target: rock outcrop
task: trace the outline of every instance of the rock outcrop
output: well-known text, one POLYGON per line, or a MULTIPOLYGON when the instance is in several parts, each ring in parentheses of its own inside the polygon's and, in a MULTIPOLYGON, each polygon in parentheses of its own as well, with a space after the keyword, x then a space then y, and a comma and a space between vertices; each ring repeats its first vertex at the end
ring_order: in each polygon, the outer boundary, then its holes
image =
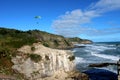
POLYGON ((72 51, 66 50, 61 50, 53 49, 46 47, 42 45, 40 44, 42 43, 36 43, 31 46, 27 46, 27 45, 22 47, 17 50, 18 52, 15 57, 12 58, 12 61, 14 64, 12 67, 14 71, 18 72, 24 75, 25 78, 31 80, 77 80, 75 79, 80 80, 88 80, 88 76, 86 74, 82 73, 79 72, 75 70, 75 66, 74 61, 75 57, 74 56, 71 52, 72 51))
POLYGON ((60 80, 65 80, 65 77, 69 76, 66 74, 69 73, 69 72, 74 70, 75 65, 73 61, 74 61, 74 57, 73 59, 69 58, 73 56, 73 55, 70 51, 62 50, 51 49, 43 46, 44 45, 42 45, 38 43, 37 43, 35 44, 31 47, 32 46, 23 46, 22 48, 18 49, 18 53, 17 53, 16 57, 12 58, 12 61, 14 64, 12 68, 22 74, 24 74, 27 79, 32 80, 40 80, 44 78, 46 78, 46 80, 47 80, 47 77, 49 77, 48 80, 50 80, 50 78, 59 78, 59 80, 62 79, 60 80), (34 49, 31 48, 35 47, 34 48, 34 49), (39 56, 39 57, 36 56, 40 55, 39 56))
POLYGON ((74 80, 89 80, 88 74, 87 76, 85 73, 81 73, 78 71, 73 71, 69 73, 69 77, 73 79, 74 80))
POLYGON ((91 64, 87 67, 106 67, 110 65, 119 65, 116 63, 93 63, 95 64, 91 64))

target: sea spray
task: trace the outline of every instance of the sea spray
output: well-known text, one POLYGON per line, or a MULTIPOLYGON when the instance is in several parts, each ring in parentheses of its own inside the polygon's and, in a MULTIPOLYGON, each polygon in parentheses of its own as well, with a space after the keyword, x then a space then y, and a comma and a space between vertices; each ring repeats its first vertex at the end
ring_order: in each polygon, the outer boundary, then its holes
MULTIPOLYGON (((96 43, 92 44, 82 44, 83 47, 83 45, 86 47, 82 48, 75 48, 72 50, 74 54, 76 57, 75 62, 77 66, 77 69, 81 70, 79 71, 84 71, 89 69, 91 68, 87 66, 90 64, 95 63, 106 63, 104 62, 109 63, 115 63, 119 60, 120 56, 119 58, 120 54, 120 47, 116 46, 116 43, 109 44, 107 43, 96 43)), ((101 69, 111 70, 109 71, 116 72, 117 67, 112 65, 112 66, 104 67, 101 69)), ((81 44, 78 44, 78 46, 81 46, 81 44)))

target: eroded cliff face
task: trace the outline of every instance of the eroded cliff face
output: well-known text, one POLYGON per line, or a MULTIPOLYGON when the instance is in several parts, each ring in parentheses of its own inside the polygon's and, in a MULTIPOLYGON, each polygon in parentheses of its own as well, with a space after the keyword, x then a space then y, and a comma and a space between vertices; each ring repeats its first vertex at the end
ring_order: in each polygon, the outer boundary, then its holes
POLYGON ((69 51, 63 50, 58 50, 45 47, 39 43, 37 43, 30 46, 23 46, 22 48, 18 49, 18 52, 15 58, 14 56, 12 59, 12 61, 14 64, 12 67, 12 68, 20 73, 24 74, 27 79, 32 80, 40 80, 44 78, 46 78, 46 80, 50 80, 51 77, 51 80, 54 76, 54 80, 56 77, 56 79, 61 78, 58 80, 62 79, 63 80, 65 80, 64 78, 68 76, 67 72, 68 73, 73 70, 74 70, 75 65, 74 62, 74 58, 73 54, 69 51), (47 78, 48 77, 50 78, 47 78))

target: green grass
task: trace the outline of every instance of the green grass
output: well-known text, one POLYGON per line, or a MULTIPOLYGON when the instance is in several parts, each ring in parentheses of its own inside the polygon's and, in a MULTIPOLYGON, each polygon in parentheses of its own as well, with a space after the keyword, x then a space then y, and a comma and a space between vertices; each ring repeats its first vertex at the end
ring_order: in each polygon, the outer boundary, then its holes
POLYGON ((30 59, 35 62, 37 63, 37 62, 41 61, 42 57, 40 55, 36 54, 29 54, 30 59))
POLYGON ((45 42, 42 44, 46 47, 49 47, 49 44, 45 42))

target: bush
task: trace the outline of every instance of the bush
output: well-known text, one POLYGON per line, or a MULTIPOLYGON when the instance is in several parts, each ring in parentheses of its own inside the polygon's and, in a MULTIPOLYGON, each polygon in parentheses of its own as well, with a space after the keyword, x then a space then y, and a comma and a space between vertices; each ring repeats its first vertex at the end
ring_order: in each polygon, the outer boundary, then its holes
POLYGON ((42 44, 46 47, 49 47, 48 43, 44 43, 42 44))
POLYGON ((35 51, 35 47, 33 45, 31 48, 32 51, 35 51))
POLYGON ((47 60, 51 60, 49 58, 49 56, 45 55, 45 59, 47 60))
POLYGON ((68 47, 69 45, 70 47, 70 43, 68 41, 64 40, 64 41, 68 47))
POLYGON ((56 40, 54 40, 54 44, 57 46, 59 46, 59 42, 56 40))
POLYGON ((12 55, 11 51, 7 48, 1 48, 0 46, 0 58, 4 58, 11 59, 11 55, 12 55))
POLYGON ((75 60, 75 56, 70 56, 67 58, 71 61, 75 60))
POLYGON ((40 55, 36 54, 30 54, 29 56, 31 60, 35 62, 39 62, 42 58, 40 55))

